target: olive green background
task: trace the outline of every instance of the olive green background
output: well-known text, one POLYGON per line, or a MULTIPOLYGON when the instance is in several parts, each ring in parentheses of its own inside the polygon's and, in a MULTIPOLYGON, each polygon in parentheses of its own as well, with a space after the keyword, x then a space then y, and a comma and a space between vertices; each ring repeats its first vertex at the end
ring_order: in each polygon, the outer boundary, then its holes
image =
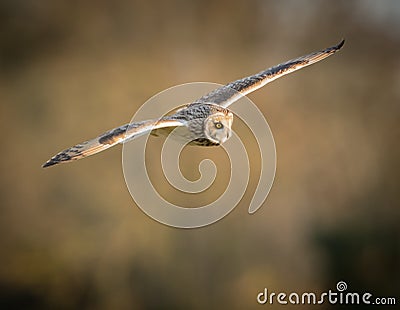
MULTIPOLYGON (((400 296, 399 160, 400 76, 400 4, 396 1, 125 1, 0 1, 0 125, 1 132, 0 307, 6 309, 153 309, 161 307, 175 309, 257 309, 256 295, 265 288, 277 292, 322 292, 334 288, 340 279, 348 283, 348 291, 370 292, 375 296, 400 296), (287 60, 337 43, 343 37, 347 39, 343 50, 329 59, 274 82, 250 96, 267 118, 276 142, 278 163, 275 183, 265 204, 254 216, 247 213, 252 186, 235 210, 220 222, 202 229, 184 230, 164 226, 147 217, 132 201, 123 178, 120 146, 98 155, 75 163, 42 169, 41 164, 58 151, 130 120, 136 110, 150 97, 166 88, 183 83, 201 81, 225 83, 287 60)), ((202 196, 180 197, 161 177, 155 178, 156 186, 171 200, 197 206, 214 198, 216 192, 223 191, 225 176, 215 189, 202 196)), ((189 178, 198 176, 198 157, 182 157, 182 170, 189 178)), ((199 158, 206 155, 224 159, 224 155, 215 149, 196 153, 199 158)), ((152 158, 157 160, 160 141, 154 138, 152 158)), ((252 170, 253 184, 258 172, 252 170)), ((298 305, 297 310, 311 307, 298 305)), ((256 153, 250 144, 250 153, 256 153)))

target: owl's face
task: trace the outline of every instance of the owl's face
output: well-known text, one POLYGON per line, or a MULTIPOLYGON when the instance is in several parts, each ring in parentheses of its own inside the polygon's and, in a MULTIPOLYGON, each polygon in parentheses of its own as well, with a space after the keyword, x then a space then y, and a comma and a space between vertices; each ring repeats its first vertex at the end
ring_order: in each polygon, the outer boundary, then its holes
POLYGON ((233 120, 233 115, 230 111, 226 114, 222 113, 216 113, 210 116, 205 120, 204 127, 204 132, 206 137, 211 141, 217 144, 222 144, 230 138, 231 134, 231 128, 233 120))

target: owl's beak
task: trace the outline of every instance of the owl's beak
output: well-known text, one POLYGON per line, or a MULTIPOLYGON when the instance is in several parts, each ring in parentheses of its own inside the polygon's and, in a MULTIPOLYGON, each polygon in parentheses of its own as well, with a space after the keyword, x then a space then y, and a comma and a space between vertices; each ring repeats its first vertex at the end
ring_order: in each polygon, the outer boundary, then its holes
POLYGON ((226 137, 224 137, 224 141, 222 142, 225 142, 230 138, 232 134, 230 130, 226 133, 226 137))

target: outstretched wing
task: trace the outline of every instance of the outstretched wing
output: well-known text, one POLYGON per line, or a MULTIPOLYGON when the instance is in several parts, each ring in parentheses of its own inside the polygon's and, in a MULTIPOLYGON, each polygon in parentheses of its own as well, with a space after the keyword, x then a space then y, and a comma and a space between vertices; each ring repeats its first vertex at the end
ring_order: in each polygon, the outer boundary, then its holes
POLYGON ((218 104, 224 107, 228 107, 228 106, 242 97, 260 88, 278 78, 295 71, 320 61, 330 56, 341 49, 345 42, 343 39, 339 44, 325 49, 321 51, 315 52, 286 62, 270 68, 248 77, 232 82, 213 91, 205 95, 193 103, 191 104, 211 103, 218 104))
POLYGON ((167 118, 160 119, 144 121, 135 123, 128 124, 115 128, 104 133, 98 137, 76 145, 57 154, 47 161, 42 167, 47 167, 61 163, 73 161, 92 155, 107 149, 117 144, 133 139, 154 129, 166 127, 176 127, 186 125, 183 121, 167 118))

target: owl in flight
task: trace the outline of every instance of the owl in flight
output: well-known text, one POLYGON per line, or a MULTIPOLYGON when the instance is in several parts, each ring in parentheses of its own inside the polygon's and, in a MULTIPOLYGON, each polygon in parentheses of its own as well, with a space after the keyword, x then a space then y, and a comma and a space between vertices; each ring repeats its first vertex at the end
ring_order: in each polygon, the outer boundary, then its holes
POLYGON ((262 71, 254 75, 240 79, 218 88, 180 109, 176 113, 156 119, 126 124, 108 131, 98 137, 76 145, 57 154, 43 164, 43 168, 58 164, 80 159, 97 153, 107 149, 117 144, 122 143, 149 132, 156 133, 161 130, 171 131, 178 127, 182 127, 185 136, 192 145, 209 146, 218 146, 230 138, 233 115, 226 107, 244 96, 285 75, 325 59, 341 49, 344 44, 344 39, 339 44, 286 62, 262 71))

